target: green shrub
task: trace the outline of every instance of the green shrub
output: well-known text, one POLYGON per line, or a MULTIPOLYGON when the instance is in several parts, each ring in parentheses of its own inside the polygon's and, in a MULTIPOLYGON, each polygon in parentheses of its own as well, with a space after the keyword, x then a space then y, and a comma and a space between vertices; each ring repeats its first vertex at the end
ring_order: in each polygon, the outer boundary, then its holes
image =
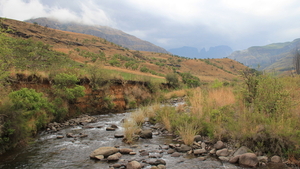
POLYGON ((165 78, 166 78, 168 84, 169 83, 172 87, 176 88, 180 86, 179 80, 177 74, 173 73, 168 73, 170 74, 167 74, 165 78))
POLYGON ((188 87, 196 87, 200 86, 200 79, 198 77, 194 76, 189 72, 185 72, 187 73, 180 73, 180 74, 182 78, 183 83, 186 84, 187 84, 188 87))
POLYGON ((149 72, 149 69, 146 67, 144 66, 140 68, 141 73, 142 72, 146 72, 145 73, 149 72))

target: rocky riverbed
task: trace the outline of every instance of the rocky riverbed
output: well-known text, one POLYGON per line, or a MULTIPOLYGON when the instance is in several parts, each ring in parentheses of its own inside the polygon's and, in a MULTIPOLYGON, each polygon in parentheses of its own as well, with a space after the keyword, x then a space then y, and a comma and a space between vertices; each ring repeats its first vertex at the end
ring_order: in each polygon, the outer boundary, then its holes
POLYGON ((139 139, 135 144, 129 145, 122 142, 123 137, 123 130, 122 123, 129 113, 121 113, 119 114, 109 114, 94 116, 83 115, 78 118, 69 120, 63 123, 51 123, 44 132, 39 135, 34 143, 25 148, 20 148, 5 154, 0 157, 0 168, 10 169, 11 168, 95 168, 128 168, 126 169, 145 168, 160 169, 165 168, 180 169, 185 168, 192 169, 217 168, 222 169, 233 168, 251 168, 255 167, 262 168, 289 168, 279 156, 268 157, 261 154, 254 153, 246 147, 241 146, 236 147, 231 144, 220 141, 214 143, 206 137, 200 136, 195 136, 193 145, 189 146, 183 144, 181 139, 167 132, 161 124, 157 124, 153 125, 148 122, 145 123, 139 139))

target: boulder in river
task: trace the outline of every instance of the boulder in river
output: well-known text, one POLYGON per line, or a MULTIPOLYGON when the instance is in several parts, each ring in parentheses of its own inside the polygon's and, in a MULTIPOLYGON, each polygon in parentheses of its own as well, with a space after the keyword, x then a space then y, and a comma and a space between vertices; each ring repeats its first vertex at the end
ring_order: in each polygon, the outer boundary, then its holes
POLYGON ((118 161, 122 156, 122 154, 120 153, 115 153, 115 154, 108 156, 107 159, 109 161, 118 161))
POLYGON ((191 150, 192 148, 190 146, 184 145, 182 145, 179 147, 174 148, 177 150, 175 151, 182 152, 187 152, 191 150))
POLYGON ((142 167, 142 166, 139 162, 135 161, 133 161, 129 162, 126 166, 126 169, 141 169, 142 167))
POLYGON ((118 149, 114 147, 101 147, 95 150, 90 154, 90 158, 95 158, 95 156, 102 155, 105 157, 107 157, 120 151, 118 150, 120 149, 118 149))
POLYGON ((245 166, 251 167, 255 167, 257 166, 259 162, 257 156, 253 153, 246 153, 239 156, 239 164, 245 166))
POLYGON ((143 138, 152 138, 152 130, 143 130, 142 132, 141 130, 140 137, 143 138))

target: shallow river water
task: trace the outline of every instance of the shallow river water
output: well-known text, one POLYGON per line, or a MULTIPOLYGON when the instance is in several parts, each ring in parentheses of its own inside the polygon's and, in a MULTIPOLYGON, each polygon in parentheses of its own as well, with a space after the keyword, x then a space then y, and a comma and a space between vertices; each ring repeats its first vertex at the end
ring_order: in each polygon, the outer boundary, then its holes
MULTIPOLYGON (((90 159, 89 154, 94 150, 100 147, 115 146, 120 146, 120 148, 130 148, 130 145, 123 143, 121 138, 114 138, 114 133, 123 131, 121 120, 130 114, 128 113, 119 113, 117 114, 108 114, 95 116, 99 119, 96 123, 90 123, 85 126, 77 126, 66 128, 56 133, 42 133, 37 137, 35 142, 26 147, 11 151, 1 156, 0 157, 0 168, 7 169, 11 169, 15 168, 22 169, 29 169, 33 168, 44 169, 61 168, 66 169, 70 168, 71 169, 81 168, 92 169, 96 168, 101 169, 108 169, 110 165, 115 164, 90 159), (62 134, 66 136, 67 133, 79 134, 80 133, 87 134, 89 137, 81 138, 69 138, 65 137, 61 140, 56 138, 58 134, 62 134), (115 131, 106 131, 106 127, 108 127, 112 124, 115 124, 120 128, 115 131), (99 126, 104 126, 101 128, 96 128, 99 126), (86 126, 92 126, 90 128, 86 126)), ((161 159, 165 160, 167 168, 174 169, 201 169, 208 168, 231 169, 240 168, 240 167, 227 163, 223 163, 214 158, 209 158, 205 161, 200 161, 196 158, 182 157, 172 157, 165 152, 162 155, 161 159)), ((154 137, 151 139, 141 139, 136 143, 136 147, 131 149, 138 153, 135 155, 123 155, 121 159, 130 160, 140 160, 144 159, 148 160, 149 158, 144 156, 140 156, 139 150, 146 150, 151 152, 152 151, 155 156, 155 150, 159 150, 164 144, 172 143, 172 137, 159 135, 154 137)), ((151 165, 143 167, 146 168, 151 168, 151 165)))

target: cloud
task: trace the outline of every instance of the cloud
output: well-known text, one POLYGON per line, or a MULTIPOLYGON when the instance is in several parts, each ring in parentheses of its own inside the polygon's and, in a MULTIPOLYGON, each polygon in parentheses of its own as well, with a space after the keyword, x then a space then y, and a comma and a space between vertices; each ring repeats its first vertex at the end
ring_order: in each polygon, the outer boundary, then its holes
POLYGON ((101 25, 114 26, 115 24, 98 5, 91 0, 83 1, 85 2, 79 1, 69 1, 70 6, 74 5, 77 7, 79 7, 77 11, 72 8, 62 7, 59 2, 51 3, 52 6, 47 5, 42 3, 38 0, 31 0, 27 1, 21 0, 1 0, 0 2, 1 10, 0 15, 3 17, 8 17, 14 19, 23 20, 40 17, 51 17, 57 19, 61 21, 78 22, 86 24, 97 24, 101 25))
POLYGON ((134 35, 140 38, 161 46, 165 48, 172 48, 191 45, 199 48, 220 45, 228 45, 235 49, 241 49, 256 45, 264 45, 270 42, 279 42, 290 41, 298 37, 300 33, 300 22, 297 22, 300 15, 300 0, 294 0, 207 0, 137 0, 84 0, 14 0, 0 0, 0 16, 21 20, 37 17, 54 17, 63 21, 75 21, 90 24, 96 24, 113 27, 134 35))

